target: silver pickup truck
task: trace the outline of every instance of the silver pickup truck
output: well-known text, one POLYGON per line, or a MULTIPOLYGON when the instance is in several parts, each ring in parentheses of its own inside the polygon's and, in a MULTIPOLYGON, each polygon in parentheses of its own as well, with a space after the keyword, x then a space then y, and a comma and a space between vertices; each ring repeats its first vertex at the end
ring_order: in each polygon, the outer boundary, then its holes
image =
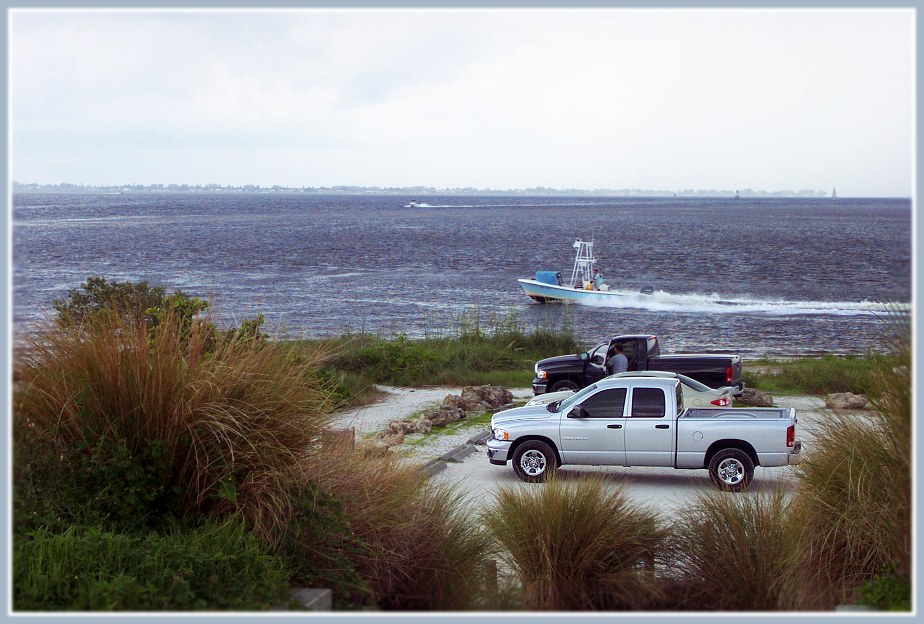
POLYGON ((541 482, 562 464, 633 466, 662 466, 683 469, 708 469, 712 481, 721 489, 735 491, 744 490, 751 481, 755 466, 782 466, 793 463, 802 446, 795 438, 796 412, 790 408, 684 408, 682 390, 676 378, 610 377, 591 385, 561 401, 507 410, 493 415, 487 453, 491 464, 504 465, 510 460, 517 477, 528 482, 541 482))

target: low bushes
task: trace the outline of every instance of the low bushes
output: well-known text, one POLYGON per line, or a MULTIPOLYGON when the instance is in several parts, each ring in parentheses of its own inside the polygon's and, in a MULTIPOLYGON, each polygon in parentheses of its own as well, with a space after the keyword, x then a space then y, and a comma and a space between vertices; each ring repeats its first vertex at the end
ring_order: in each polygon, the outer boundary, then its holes
POLYGON ((67 611, 171 611, 228 609, 259 610, 287 604, 289 585, 280 561, 268 554, 263 546, 235 520, 219 523, 209 522, 195 529, 172 527, 161 533, 150 533, 144 536, 110 532, 98 527, 75 525, 59 533, 37 530, 26 539, 17 541, 13 555, 13 608, 17 610, 67 611))

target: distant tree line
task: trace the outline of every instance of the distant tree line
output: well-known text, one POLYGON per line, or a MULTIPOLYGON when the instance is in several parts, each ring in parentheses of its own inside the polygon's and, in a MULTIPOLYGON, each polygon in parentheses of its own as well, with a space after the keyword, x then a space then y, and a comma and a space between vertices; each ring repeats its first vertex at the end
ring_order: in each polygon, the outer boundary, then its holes
POLYGON ((47 184, 13 182, 13 193, 112 193, 207 192, 264 193, 280 192, 322 194, 389 194, 409 196, 442 195, 552 196, 681 197, 732 197, 737 194, 742 197, 827 197, 827 192, 813 189, 768 191, 745 189, 738 190, 688 189, 673 191, 654 189, 593 189, 534 187, 522 189, 506 189, 463 187, 441 188, 425 186, 393 187, 345 185, 313 187, 303 186, 299 187, 278 185, 265 186, 249 184, 245 185, 195 184, 153 184, 89 185, 69 183, 47 184))

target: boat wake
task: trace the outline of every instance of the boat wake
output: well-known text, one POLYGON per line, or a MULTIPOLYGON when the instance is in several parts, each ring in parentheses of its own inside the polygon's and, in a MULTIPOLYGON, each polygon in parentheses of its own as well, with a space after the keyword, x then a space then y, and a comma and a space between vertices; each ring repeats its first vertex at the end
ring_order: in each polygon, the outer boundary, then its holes
POLYGON ((827 315, 842 316, 887 315, 891 313, 905 313, 910 311, 910 304, 904 303, 821 301, 791 301, 775 299, 729 298, 715 293, 707 295, 697 294, 677 294, 656 290, 648 294, 630 291, 612 291, 608 291, 622 296, 614 297, 610 294, 587 297, 586 304, 600 307, 629 308, 654 311, 720 314, 736 314, 747 313, 777 316, 808 316, 827 315))

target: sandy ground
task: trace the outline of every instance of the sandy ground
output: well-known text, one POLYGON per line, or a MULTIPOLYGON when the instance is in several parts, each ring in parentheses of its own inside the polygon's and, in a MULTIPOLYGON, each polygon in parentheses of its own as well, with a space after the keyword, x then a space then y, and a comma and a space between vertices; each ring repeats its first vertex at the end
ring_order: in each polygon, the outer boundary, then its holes
MULTIPOLYGON (((692 502, 698 493, 715 491, 706 470, 676 470, 672 468, 644 468, 567 466, 559 469, 559 477, 565 480, 578 478, 582 474, 597 473, 615 487, 624 487, 632 501, 664 512, 675 511, 692 502)), ((461 394, 461 388, 440 387, 412 389, 379 386, 383 396, 374 404, 337 414, 334 426, 342 428, 355 427, 357 440, 370 439, 392 420, 418 416, 422 411, 438 406, 447 394, 461 394)), ((542 485, 523 483, 517 479, 509 463, 505 466, 491 465, 487 459, 485 446, 474 446, 474 452, 460 460, 448 462, 445 468, 431 477, 431 481, 452 486, 462 494, 467 505, 477 509, 491 502, 500 486, 509 486, 529 488, 542 485)), ((464 420, 451 431, 437 436, 428 436, 426 443, 410 444, 424 436, 408 436, 406 444, 392 448, 409 461, 422 464, 466 443, 472 437, 487 430, 483 423, 467 426, 464 420)), ((781 407, 795 407, 798 415, 797 436, 803 443, 803 454, 811 451, 816 425, 830 414, 821 397, 809 396, 775 397, 775 403, 781 407)), ((794 480, 792 466, 772 468, 757 468, 748 493, 768 492, 775 488, 792 489, 794 480)), ((516 401, 532 397, 531 388, 512 389, 516 401)))

